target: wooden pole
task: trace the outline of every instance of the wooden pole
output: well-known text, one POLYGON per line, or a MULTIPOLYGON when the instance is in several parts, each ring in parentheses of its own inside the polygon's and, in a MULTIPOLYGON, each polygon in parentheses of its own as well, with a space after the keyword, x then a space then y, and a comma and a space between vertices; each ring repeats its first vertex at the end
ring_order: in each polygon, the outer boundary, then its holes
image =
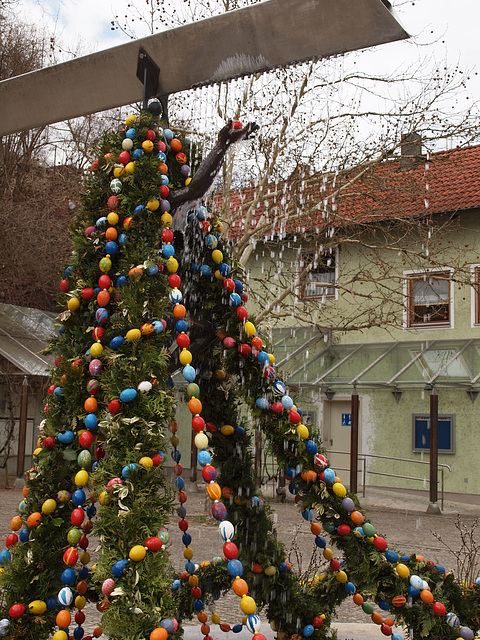
POLYGON ((359 414, 359 398, 358 394, 355 390, 351 397, 351 432, 350 455, 350 491, 357 494, 358 459, 358 436, 359 414))
POLYGON ((28 381, 27 376, 24 376, 21 389, 20 419, 19 430, 19 435, 17 457, 17 466, 16 477, 20 478, 23 474, 25 469, 25 457, 26 443, 27 425, 28 403, 28 381))

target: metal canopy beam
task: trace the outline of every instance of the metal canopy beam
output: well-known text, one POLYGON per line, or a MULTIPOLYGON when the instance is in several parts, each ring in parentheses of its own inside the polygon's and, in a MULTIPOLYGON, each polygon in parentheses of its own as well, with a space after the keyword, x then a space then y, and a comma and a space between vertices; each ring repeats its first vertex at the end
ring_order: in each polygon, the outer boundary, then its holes
POLYGON ((158 97, 192 88, 300 62, 332 56, 406 38, 408 34, 398 22, 388 2, 380 0, 269 0, 261 3, 157 34, 96 53, 0 82, 0 136, 136 102, 142 97, 142 86, 136 75, 138 53, 141 47, 161 70, 157 90, 158 97))

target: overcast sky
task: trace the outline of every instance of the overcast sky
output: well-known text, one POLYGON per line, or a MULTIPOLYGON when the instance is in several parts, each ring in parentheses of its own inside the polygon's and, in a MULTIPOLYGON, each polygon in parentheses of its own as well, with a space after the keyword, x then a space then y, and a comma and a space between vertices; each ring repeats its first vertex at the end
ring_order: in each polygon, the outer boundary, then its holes
MULTIPOLYGON (((384 45, 361 55, 357 60, 357 65, 363 65, 370 71, 374 69, 387 73, 396 69, 400 64, 409 59, 416 60, 423 57, 429 61, 436 60, 442 65, 446 58, 450 66, 460 65, 463 70, 471 72, 470 92, 471 100, 480 101, 480 78, 477 74, 480 69, 480 38, 478 34, 480 23, 480 2, 476 0, 417 0, 413 3, 402 0, 392 0, 397 14, 406 30, 413 36, 411 41, 384 45)), ((50 32, 54 31, 59 38, 73 48, 82 42, 82 53, 107 48, 126 41, 127 37, 119 31, 111 31, 111 22, 116 12, 124 15, 127 0, 20 0, 18 6, 25 19, 36 24, 46 23, 50 32)), ((133 4, 145 7, 145 0, 128 0, 133 4)), ((143 36, 148 33, 138 33, 143 36)))

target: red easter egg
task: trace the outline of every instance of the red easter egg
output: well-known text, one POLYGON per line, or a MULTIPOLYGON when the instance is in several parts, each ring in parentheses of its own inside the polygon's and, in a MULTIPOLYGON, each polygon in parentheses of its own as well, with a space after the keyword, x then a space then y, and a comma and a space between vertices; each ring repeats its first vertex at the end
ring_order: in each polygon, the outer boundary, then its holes
POLYGON ((223 287, 229 292, 233 292, 235 289, 235 285, 234 281, 230 278, 225 278, 225 279, 223 282, 223 287))
POLYGON ((64 562, 67 566, 71 566, 75 565, 78 559, 78 552, 74 547, 70 547, 64 552, 63 556, 63 560, 64 562))
POLYGON ((184 333, 182 333, 177 336, 177 342, 178 346, 182 349, 184 348, 188 348, 190 344, 190 339, 188 335, 184 333))
POLYGON ((312 622, 312 625, 316 628, 318 628, 322 626, 323 624, 323 618, 319 616, 315 616, 312 622))
POLYGON ((252 350, 250 346, 250 345, 243 343, 238 346, 238 352, 243 356, 249 356, 252 350))
POLYGON ((93 288, 86 288, 82 290, 81 289, 80 295, 82 299, 86 301, 90 300, 93 296, 94 295, 94 291, 93 288))
POLYGON ((182 165, 186 164, 187 160, 187 157, 185 153, 181 152, 180 152, 176 154, 176 160, 178 164, 182 165))
POLYGON ((380 551, 384 551, 386 550, 388 546, 387 542, 384 538, 380 536, 376 536, 373 542, 375 547, 380 551))
POLYGON ((192 428, 198 433, 202 432, 205 427, 205 420, 200 416, 197 415, 192 418, 192 428))
MULTIPOLYGON (((173 241, 174 235, 171 229, 167 228, 162 230, 161 236, 163 241, 167 243, 171 243, 173 241)), ((178 287, 180 285, 174 285, 170 284, 170 277, 169 279, 169 283, 172 287, 176 286, 178 287)), ((179 278, 180 277, 175 274, 171 274, 174 275, 179 279, 179 278)))
POLYGON ((181 531, 185 532, 188 528, 188 521, 184 519, 180 519, 178 523, 178 525, 181 531))
POLYGON ((93 441, 93 436, 91 432, 89 431, 84 431, 80 434, 79 438, 79 442, 80 444, 83 448, 86 448, 90 447, 93 441))
POLYGON ((17 534, 13 533, 10 533, 6 538, 6 543, 5 543, 7 548, 15 546, 18 542, 18 538, 17 534))
POLYGON ((171 288, 176 288, 180 287, 181 281, 180 275, 179 277, 178 274, 174 273, 169 276, 168 283, 171 288))
POLYGON ((296 411, 293 410, 289 412, 288 417, 291 423, 292 422, 294 424, 299 424, 301 420, 301 418, 300 414, 296 411))
POLYGON ((235 346, 235 342, 234 338, 230 337, 226 337, 223 341, 223 346, 224 344, 225 348, 230 349, 234 347, 235 346))
POLYGON ((154 464, 152 465, 156 467, 161 465, 163 459, 161 455, 157 453, 157 454, 152 455, 151 458, 153 463, 154 464))
POLYGON ((121 403, 118 399, 114 399, 109 402, 108 406, 108 410, 111 415, 116 415, 119 411, 121 407, 121 403))
POLYGON ((242 129, 242 125, 241 121, 235 120, 233 120, 232 123, 232 129, 238 130, 242 129))
POLYGON ((161 197, 165 199, 166 198, 168 198, 170 191, 167 185, 160 185, 159 189, 161 197))
POLYGON ((112 211, 116 210, 119 206, 120 202, 118 196, 114 195, 113 195, 109 197, 107 202, 108 208, 112 211))
POLYGON ((92 330, 92 336, 95 340, 100 341, 104 336, 104 328, 100 326, 96 327, 92 330))
POLYGON ((130 160, 130 155, 128 151, 127 150, 123 150, 119 155, 118 158, 119 162, 124 165, 128 164, 130 160))
POLYGON ((225 556, 228 560, 230 560, 238 558, 238 549, 235 543, 229 541, 224 544, 223 548, 223 552, 225 556))
POLYGON ((166 146, 164 142, 163 141, 159 141, 157 146, 158 150, 159 151, 163 153, 166 151, 166 146))
POLYGON ((147 139, 152 141, 155 140, 156 135, 154 131, 150 129, 148 131, 147 129, 146 135, 145 133, 147 139))
POLYGON ((21 617, 25 611, 25 607, 22 603, 19 603, 12 605, 9 610, 9 616, 14 619, 17 619, 21 617))
POLYGON ((64 293, 68 292, 70 287, 70 283, 69 283, 68 279, 65 279, 60 282, 60 290, 64 293))
POLYGON ((248 313, 245 307, 240 306, 236 308, 236 314, 238 318, 242 321, 246 321, 248 318, 248 313))
POLYGON ((88 548, 89 544, 89 541, 86 535, 83 535, 80 539, 78 543, 78 546, 82 549, 84 550, 88 548))
POLYGON ((436 601, 432 603, 432 608, 435 614, 439 616, 444 616, 446 613, 446 607, 441 603, 437 601, 436 601))
POLYGON ((42 443, 43 447, 49 450, 53 449, 55 445, 56 441, 54 437, 50 436, 49 436, 45 438, 42 443))
POLYGON ((163 545, 163 544, 162 540, 158 537, 155 536, 148 538, 145 543, 145 546, 151 551, 157 551, 161 549, 163 545))
POLYGON ((282 412, 284 409, 283 404, 279 401, 270 405, 270 409, 274 412, 278 414, 282 413, 282 412))
POLYGON ((340 571, 340 568, 341 566, 339 561, 335 559, 332 559, 330 562, 330 566, 331 570, 335 572, 340 571))
POLYGON ((50 385, 47 392, 48 392, 49 395, 52 395, 57 387, 57 385, 53 385, 55 384, 51 385, 50 385))
POLYGON ((85 515, 83 509, 79 508, 75 508, 72 512, 70 517, 71 521, 74 526, 79 526, 83 523, 85 515))
POLYGON ((100 161, 96 160, 94 161, 93 161, 90 168, 93 173, 99 169, 99 162, 100 161))
POLYGON ((96 460, 100 460, 104 458, 105 456, 105 450, 101 447, 97 447, 95 450, 95 458, 96 460))
POLYGON ((211 433, 215 433, 217 430, 217 429, 216 425, 212 422, 208 422, 207 424, 206 422, 206 427, 207 431, 211 433))
POLYGON ((388 625, 384 624, 382 624, 380 628, 381 632, 386 636, 391 636, 393 632, 392 628, 388 625))
POLYGON ((111 279, 107 274, 103 274, 99 277, 98 282, 98 284, 101 289, 106 289, 110 288, 111 284, 111 279))
POLYGON ((347 524, 342 524, 341 526, 340 524, 337 530, 340 536, 341 534, 342 536, 347 534, 350 533, 351 529, 350 526, 346 525, 347 524))

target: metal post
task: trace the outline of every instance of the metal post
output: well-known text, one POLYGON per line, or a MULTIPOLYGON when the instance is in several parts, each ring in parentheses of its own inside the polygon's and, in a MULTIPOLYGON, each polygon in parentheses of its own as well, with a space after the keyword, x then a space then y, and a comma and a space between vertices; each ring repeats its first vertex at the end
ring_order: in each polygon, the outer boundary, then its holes
POLYGON ((28 403, 28 379, 25 375, 22 383, 21 394, 20 417, 18 446, 17 457, 17 468, 16 475, 19 479, 23 475, 25 468, 25 457, 26 441, 27 425, 28 403))
POLYGON ((351 398, 351 435, 350 458, 350 491, 353 493, 357 493, 358 454, 358 433, 359 401, 359 397, 355 388, 351 398))
POLYGON ((427 509, 427 513, 434 514, 440 514, 441 511, 438 505, 438 396, 435 389, 432 388, 430 399, 430 503, 427 509))

